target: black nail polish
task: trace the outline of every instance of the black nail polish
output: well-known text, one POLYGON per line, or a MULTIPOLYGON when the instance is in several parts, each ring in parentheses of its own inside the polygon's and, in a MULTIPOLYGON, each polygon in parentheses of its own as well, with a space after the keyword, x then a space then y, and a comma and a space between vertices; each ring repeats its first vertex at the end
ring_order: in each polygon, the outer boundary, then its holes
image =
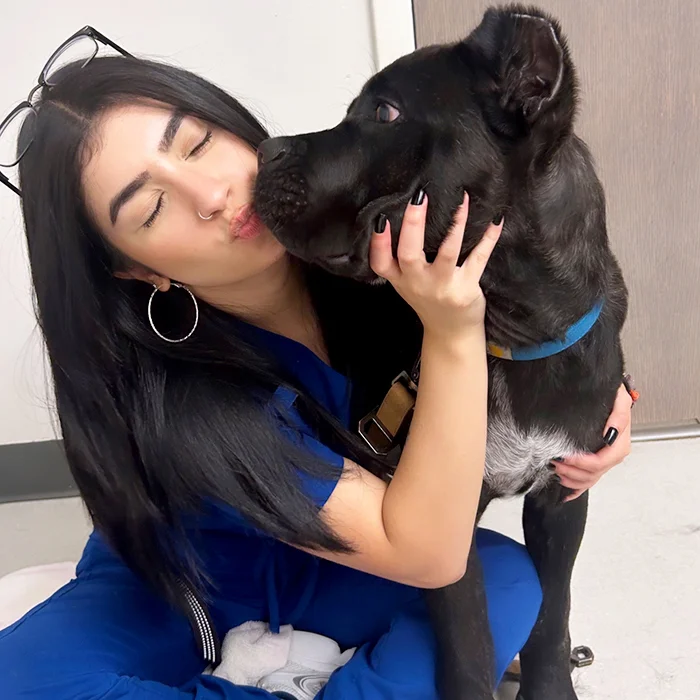
POLYGON ((502 213, 498 214, 491 222, 495 225, 500 225, 503 219, 504 218, 502 213))
POLYGON ((616 440, 620 432, 614 427, 610 427, 606 433, 604 437, 604 443, 609 446, 612 446, 616 440))
POLYGON ((561 457, 555 457, 554 459, 553 457, 551 461, 556 462, 563 462, 563 458, 561 457))
POLYGON ((387 217, 384 213, 380 213, 377 219, 375 229, 376 233, 380 234, 384 232, 386 228, 387 221, 387 217))
POLYGON ((425 196, 425 189, 420 188, 414 195, 411 200, 411 204, 415 206, 419 206, 423 203, 425 196))

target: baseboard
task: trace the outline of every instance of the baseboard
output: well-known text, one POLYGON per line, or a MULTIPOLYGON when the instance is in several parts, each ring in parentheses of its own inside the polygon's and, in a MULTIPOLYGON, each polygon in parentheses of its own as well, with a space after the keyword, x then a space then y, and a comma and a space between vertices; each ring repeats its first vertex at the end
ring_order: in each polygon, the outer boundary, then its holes
POLYGON ((60 439, 34 442, 0 445, 0 503, 76 496, 79 493, 70 473, 60 439))
POLYGON ((632 442, 641 442, 665 440, 687 439, 700 437, 700 421, 694 420, 679 424, 670 425, 666 424, 649 424, 637 426, 633 425, 632 434, 632 442))
MULTIPOLYGON (((78 496, 78 490, 70 473, 60 439, 16 444, 0 445, 0 503, 78 496)), ((633 430, 633 442, 642 442, 654 440, 683 439, 700 437, 700 423, 695 421, 680 425, 635 426, 633 430)))

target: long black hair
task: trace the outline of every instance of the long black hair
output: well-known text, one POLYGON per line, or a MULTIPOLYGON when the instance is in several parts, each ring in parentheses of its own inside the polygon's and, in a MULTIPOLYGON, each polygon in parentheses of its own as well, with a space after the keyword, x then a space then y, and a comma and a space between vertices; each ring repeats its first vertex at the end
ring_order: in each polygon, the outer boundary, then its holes
MULTIPOLYGON (((254 150, 267 135, 265 129, 239 102, 201 77, 168 65, 125 57, 107 57, 64 67, 54 87, 44 89, 37 107, 34 142, 20 164, 23 209, 38 319, 50 359, 57 407, 67 460, 95 526, 127 564, 174 604, 184 607, 179 580, 201 590, 207 573, 201 571, 182 517, 215 500, 233 506, 256 527, 289 544, 340 551, 348 548, 322 520, 300 486, 299 472, 332 479, 332 467, 300 448, 280 427, 269 400, 277 386, 289 386, 298 393, 297 407, 328 443, 365 466, 379 470, 384 466, 274 362, 251 343, 236 319, 200 301, 200 323, 191 339, 174 346, 160 340, 150 329, 145 310, 150 289, 145 283, 116 279, 114 274, 129 265, 92 225, 84 203, 81 176, 98 119, 110 106, 155 100, 234 134, 254 150)), ((363 391, 355 394, 356 416, 378 400, 394 374, 409 365, 418 347, 414 320, 389 287, 370 288, 307 269, 307 277, 331 358, 363 391)))

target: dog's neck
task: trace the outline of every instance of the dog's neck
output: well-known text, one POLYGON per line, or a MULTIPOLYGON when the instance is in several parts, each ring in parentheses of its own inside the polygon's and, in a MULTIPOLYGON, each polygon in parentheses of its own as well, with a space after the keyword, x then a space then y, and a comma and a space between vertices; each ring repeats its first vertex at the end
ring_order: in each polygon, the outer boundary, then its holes
POLYGON ((529 347, 563 338, 570 327, 606 297, 611 254, 607 243, 604 196, 583 143, 574 137, 564 144, 545 171, 530 179, 530 187, 518 190, 518 198, 511 201, 502 240, 482 281, 487 303, 486 329, 489 341, 505 347, 529 347))

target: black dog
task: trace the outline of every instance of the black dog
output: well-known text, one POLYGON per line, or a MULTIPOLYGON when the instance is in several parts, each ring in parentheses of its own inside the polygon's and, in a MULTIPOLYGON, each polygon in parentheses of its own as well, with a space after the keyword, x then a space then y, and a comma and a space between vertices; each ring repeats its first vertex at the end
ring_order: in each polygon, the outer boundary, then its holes
MULTIPOLYGON (((610 250, 606 230, 604 194, 585 144, 573 134, 577 78, 558 22, 536 9, 513 6, 488 10, 481 24, 463 41, 453 45, 428 47, 402 58, 369 80, 339 126, 324 132, 265 141, 260 148, 261 168, 254 193, 257 210, 283 244, 294 254, 338 274, 370 282, 376 280, 368 264, 368 245, 378 214, 387 214, 396 235, 406 203, 420 186, 426 188, 429 200, 425 250, 430 260, 448 229, 465 189, 471 201, 463 254, 472 249, 491 221, 505 214, 505 230, 481 282, 487 299, 487 335, 491 345, 488 453, 480 513, 492 498, 526 493, 523 518, 526 542, 539 574, 545 598, 535 627, 521 655, 521 700, 575 700, 569 667, 570 643, 568 627, 571 573, 585 526, 588 496, 563 504, 568 491, 559 484, 549 467, 551 459, 579 451, 596 451, 624 369, 619 334, 626 315, 627 293, 618 264, 610 250)), ((476 550, 473 546, 466 577, 454 586, 427 594, 441 648, 441 682, 445 699, 484 700, 493 698, 493 661, 476 550)))

